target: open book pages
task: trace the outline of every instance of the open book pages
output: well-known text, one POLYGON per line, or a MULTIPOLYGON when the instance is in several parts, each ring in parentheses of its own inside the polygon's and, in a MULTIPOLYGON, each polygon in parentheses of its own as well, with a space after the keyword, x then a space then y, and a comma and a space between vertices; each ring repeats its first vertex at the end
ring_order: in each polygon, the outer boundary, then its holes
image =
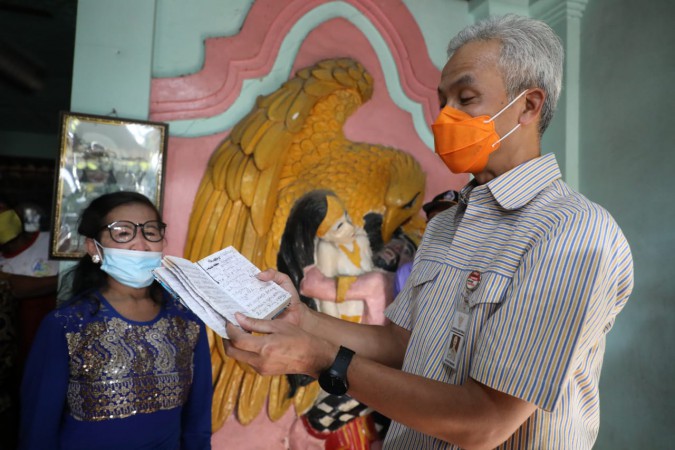
POLYGON ((237 324, 234 314, 239 312, 250 317, 261 319, 271 319, 284 310, 290 302, 290 294, 274 282, 262 282, 254 276, 261 271, 232 247, 227 247, 195 263, 183 258, 172 256, 165 256, 162 261, 163 266, 153 271, 155 277, 169 292, 197 315, 212 329, 222 337, 227 338, 226 322, 237 324))

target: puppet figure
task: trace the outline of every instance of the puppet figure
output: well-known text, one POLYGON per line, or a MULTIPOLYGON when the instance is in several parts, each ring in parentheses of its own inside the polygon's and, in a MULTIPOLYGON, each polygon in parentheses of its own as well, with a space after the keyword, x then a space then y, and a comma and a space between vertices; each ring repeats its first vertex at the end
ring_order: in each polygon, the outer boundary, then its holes
POLYGON ((277 269, 291 275, 298 290, 303 271, 313 263, 325 277, 337 278, 336 302, 303 298, 310 306, 319 311, 342 319, 358 321, 363 312, 362 302, 355 300, 345 301, 346 290, 356 277, 373 270, 372 253, 368 236, 363 228, 355 226, 338 197, 331 191, 319 190, 308 193, 298 200, 288 217, 278 256, 277 269))

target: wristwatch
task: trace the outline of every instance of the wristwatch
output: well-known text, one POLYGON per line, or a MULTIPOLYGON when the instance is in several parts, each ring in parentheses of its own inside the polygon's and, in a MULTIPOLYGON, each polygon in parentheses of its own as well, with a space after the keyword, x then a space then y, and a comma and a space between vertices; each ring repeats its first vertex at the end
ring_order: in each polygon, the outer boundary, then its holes
POLYGON ((324 391, 330 394, 339 396, 343 395, 348 391, 349 385, 347 379, 347 370, 355 352, 341 345, 332 365, 320 373, 319 378, 319 385, 324 391))

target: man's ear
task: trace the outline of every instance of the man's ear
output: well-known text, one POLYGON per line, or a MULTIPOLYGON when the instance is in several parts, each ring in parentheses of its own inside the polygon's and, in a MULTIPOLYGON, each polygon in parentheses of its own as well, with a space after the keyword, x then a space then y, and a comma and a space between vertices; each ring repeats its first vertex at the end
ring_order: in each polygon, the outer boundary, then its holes
POLYGON ((545 92, 539 88, 531 88, 525 96, 525 109, 521 114, 519 122, 524 126, 534 123, 538 123, 541 117, 541 112, 546 96, 545 92))

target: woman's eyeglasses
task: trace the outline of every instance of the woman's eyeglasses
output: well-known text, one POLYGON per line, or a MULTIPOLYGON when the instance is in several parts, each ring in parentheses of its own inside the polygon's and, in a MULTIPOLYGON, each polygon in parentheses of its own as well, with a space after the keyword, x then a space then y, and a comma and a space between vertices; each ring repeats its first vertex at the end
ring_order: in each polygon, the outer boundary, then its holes
POLYGON ((113 241, 120 243, 126 243, 132 241, 136 236, 137 232, 137 228, 140 228, 143 236, 147 240, 151 242, 159 242, 164 238, 165 230, 167 225, 164 223, 156 220, 152 220, 141 224, 134 223, 130 221, 115 221, 101 228, 102 230, 107 228, 113 241))

